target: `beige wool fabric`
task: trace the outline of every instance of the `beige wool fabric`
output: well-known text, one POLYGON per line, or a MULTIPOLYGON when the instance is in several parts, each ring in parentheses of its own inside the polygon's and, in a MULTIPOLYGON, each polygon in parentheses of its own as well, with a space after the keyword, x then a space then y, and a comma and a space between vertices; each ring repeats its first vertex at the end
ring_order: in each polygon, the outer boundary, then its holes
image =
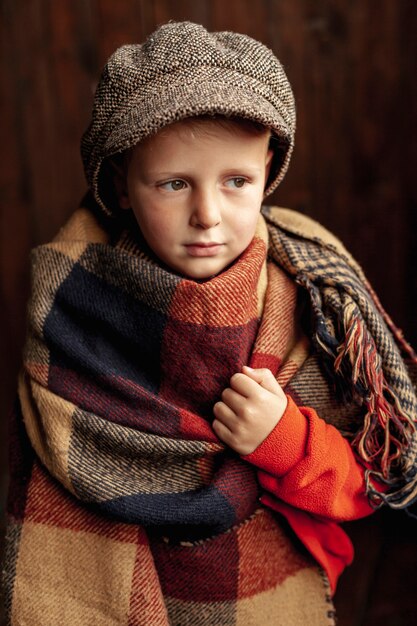
POLYGON ((116 205, 113 191, 108 183, 108 171, 103 163, 107 157, 120 153, 167 125, 189 117, 204 115, 220 115, 245 118, 262 124, 271 129, 274 139, 270 144, 274 149, 274 157, 265 195, 271 193, 283 178, 287 169, 294 144, 295 122, 295 106, 292 90, 281 64, 270 49, 247 35, 231 32, 208 32, 203 26, 189 22, 165 24, 148 37, 145 43, 121 46, 109 59, 103 71, 95 98, 92 122, 83 137, 81 149, 87 180, 97 201, 106 214, 110 214, 116 205))

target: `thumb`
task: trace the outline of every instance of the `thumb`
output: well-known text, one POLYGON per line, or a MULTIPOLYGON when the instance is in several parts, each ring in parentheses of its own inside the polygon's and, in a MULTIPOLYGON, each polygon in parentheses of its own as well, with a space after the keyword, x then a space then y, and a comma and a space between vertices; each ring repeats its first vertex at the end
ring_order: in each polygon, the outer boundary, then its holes
POLYGON ((242 371, 246 375, 256 382, 262 387, 267 390, 276 395, 282 395, 284 392, 272 373, 268 368, 264 368, 254 369, 248 366, 243 366, 242 371))

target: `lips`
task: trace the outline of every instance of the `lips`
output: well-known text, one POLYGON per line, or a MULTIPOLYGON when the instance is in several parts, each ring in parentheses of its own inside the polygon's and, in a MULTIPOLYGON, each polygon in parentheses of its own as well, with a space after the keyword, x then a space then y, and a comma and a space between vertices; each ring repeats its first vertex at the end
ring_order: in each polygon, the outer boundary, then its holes
POLYGON ((185 247, 187 251, 190 256, 199 257, 206 257, 215 256, 219 253, 222 248, 224 244, 219 243, 215 242, 205 243, 197 243, 186 244, 185 247))

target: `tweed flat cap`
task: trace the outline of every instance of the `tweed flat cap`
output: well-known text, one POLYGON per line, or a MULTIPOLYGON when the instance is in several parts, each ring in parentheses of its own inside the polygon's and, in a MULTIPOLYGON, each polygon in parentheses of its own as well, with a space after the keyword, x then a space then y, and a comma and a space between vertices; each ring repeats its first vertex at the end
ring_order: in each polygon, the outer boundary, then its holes
POLYGON ((208 32, 203 26, 189 22, 172 23, 161 26, 143 44, 125 45, 115 51, 105 66, 96 92, 91 124, 82 138, 81 150, 87 181, 96 199, 104 211, 111 215, 117 204, 106 159, 131 147, 146 137, 159 131, 162 127, 188 117, 203 115, 220 115, 246 118, 269 127, 276 138, 273 161, 265 195, 270 194, 284 177, 293 147, 295 127, 295 106, 292 90, 281 64, 269 48, 246 35, 230 32, 208 32))

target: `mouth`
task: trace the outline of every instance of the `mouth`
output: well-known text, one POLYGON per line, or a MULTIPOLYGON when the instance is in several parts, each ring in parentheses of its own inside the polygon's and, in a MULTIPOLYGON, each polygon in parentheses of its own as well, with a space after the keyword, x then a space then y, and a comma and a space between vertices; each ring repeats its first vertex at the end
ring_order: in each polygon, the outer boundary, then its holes
POLYGON ((189 255, 195 257, 204 257, 215 256, 219 253, 222 248, 224 244, 218 243, 217 242, 201 243, 196 242, 196 243, 185 244, 185 247, 189 255))

